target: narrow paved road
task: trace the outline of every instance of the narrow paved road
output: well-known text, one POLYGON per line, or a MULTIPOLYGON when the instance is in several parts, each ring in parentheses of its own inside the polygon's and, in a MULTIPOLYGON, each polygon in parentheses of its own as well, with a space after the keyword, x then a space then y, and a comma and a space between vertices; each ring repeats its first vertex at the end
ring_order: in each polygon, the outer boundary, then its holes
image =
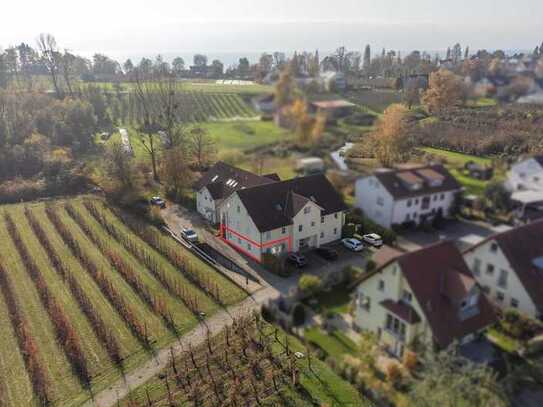
MULTIPOLYGON (((232 323, 233 319, 250 314, 254 310, 258 310, 261 304, 265 303, 269 299, 278 296, 278 291, 272 287, 268 286, 256 292, 250 297, 239 304, 220 311, 192 330, 182 337, 179 341, 172 345, 174 353, 176 356, 188 349, 189 342, 195 347, 205 341, 208 328, 212 336, 221 331, 224 327, 232 323)), ((106 389, 95 395, 94 401, 89 401, 84 405, 90 407, 96 406, 101 407, 107 407, 112 406, 120 399, 124 398, 130 391, 145 383, 167 366, 170 358, 170 348, 167 347, 159 351, 157 355, 140 367, 123 377, 106 389)))

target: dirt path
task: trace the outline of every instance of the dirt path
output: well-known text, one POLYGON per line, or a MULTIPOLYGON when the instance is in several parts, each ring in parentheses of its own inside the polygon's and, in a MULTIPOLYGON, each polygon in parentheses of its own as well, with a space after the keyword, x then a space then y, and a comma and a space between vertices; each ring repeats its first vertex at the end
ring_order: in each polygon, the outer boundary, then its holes
MULTIPOLYGON (((225 310, 220 311, 185 335, 179 341, 172 345, 174 354, 178 355, 188 348, 189 343, 196 346, 205 341, 208 329, 213 336, 232 322, 234 318, 250 314, 254 310, 258 310, 261 304, 278 295, 278 291, 271 287, 267 287, 260 290, 239 304, 231 307, 225 310)), ((131 390, 143 384, 156 375, 168 365, 170 354, 170 348, 164 348, 158 352, 156 356, 137 369, 131 372, 106 389, 95 395, 94 401, 89 401, 83 405, 89 407, 95 406, 102 407, 107 407, 112 406, 119 400, 124 398, 131 390)))

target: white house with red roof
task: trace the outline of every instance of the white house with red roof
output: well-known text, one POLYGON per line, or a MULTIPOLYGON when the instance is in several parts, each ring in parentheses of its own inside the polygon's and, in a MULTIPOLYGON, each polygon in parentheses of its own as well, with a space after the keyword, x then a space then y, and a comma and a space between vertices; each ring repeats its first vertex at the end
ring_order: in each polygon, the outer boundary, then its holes
POLYGON ((357 288, 355 315, 354 323, 357 328, 373 332, 381 344, 392 354, 401 357, 405 349, 413 347, 418 343, 445 348, 454 341, 466 342, 474 338, 476 334, 495 321, 495 313, 490 303, 481 292, 480 288, 457 247, 451 242, 441 242, 415 252, 405 253, 387 253, 386 261, 381 263, 375 271, 367 275, 357 288))
POLYGON ((473 274, 490 300, 501 309, 516 309, 530 317, 539 318, 543 315, 543 219, 489 237, 465 251, 463 255, 473 274))

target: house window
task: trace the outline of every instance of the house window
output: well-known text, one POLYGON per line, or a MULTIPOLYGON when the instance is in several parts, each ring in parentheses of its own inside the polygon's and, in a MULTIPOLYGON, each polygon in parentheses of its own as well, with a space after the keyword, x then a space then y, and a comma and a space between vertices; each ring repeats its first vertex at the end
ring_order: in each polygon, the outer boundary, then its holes
POLYGON ((325 217, 323 216, 321 216, 321 224, 325 223, 325 217))
POLYGON ((411 218, 410 214, 406 214, 405 221, 405 222, 409 222, 411 219, 411 218))
POLYGON ((334 216, 335 219, 338 219, 338 213, 335 213, 334 216))
POLYGON ((441 194, 440 196, 440 200, 443 201, 445 198, 445 194, 441 194))
POLYGON ((488 275, 493 275, 494 273, 495 268, 492 264, 488 264, 487 266, 486 273, 488 275))
POLYGON ((500 269, 500 273, 498 279, 498 283, 497 283, 500 288, 507 288, 507 280, 508 274, 506 270, 500 269))
POLYGON ((513 298, 511 298, 511 302, 510 303, 512 308, 518 308, 519 304, 519 301, 517 299, 513 298))
POLYGON ((489 294, 490 292, 490 287, 488 286, 483 286, 483 291, 485 294, 489 294))
POLYGON ((371 305, 371 298, 367 296, 360 294, 360 307, 366 310, 366 311, 370 311, 371 305))
POLYGON ((286 227, 282 227, 282 234, 285 234, 286 232, 286 227))
POLYGON ((397 318, 392 316, 389 314, 387 314, 386 327, 386 329, 394 334, 402 340, 404 340, 406 335, 406 327, 405 323, 404 323, 397 318))
POLYGON ((320 237, 321 239, 324 238, 324 232, 321 231, 320 233, 320 237))
POLYGON ((337 235, 337 228, 334 228, 333 233, 335 235, 337 235))
POLYGON ((415 205, 418 205, 419 203, 419 199, 415 199, 415 205))
POLYGON ((303 228, 303 225, 299 225, 299 229, 298 227, 299 232, 302 232, 303 228))
POLYGON ((241 244, 242 242, 241 243, 241 239, 242 238, 238 237, 238 243, 241 244))
POLYGON ((315 226, 315 222, 313 220, 311 223, 311 227, 314 227, 315 226))
POLYGON ((405 290, 403 290, 402 295, 402 301, 409 303, 411 303, 412 299, 412 295, 409 291, 405 290))
POLYGON ((498 247, 497 243, 492 243, 491 247, 490 249, 492 253, 496 253, 498 249, 498 247))
POLYGON ((480 275, 481 271, 481 261, 479 258, 475 258, 474 260, 473 269, 475 275, 478 276, 480 275))
POLYGON ((384 291, 385 287, 385 283, 384 280, 379 280, 378 287, 378 288, 380 291, 384 291))
POLYGON ((309 214, 311 211, 311 207, 308 207, 304 208, 304 214, 309 214))
POLYGON ((238 204, 237 209, 237 213, 240 213, 240 207, 238 204))
POLYGON ((250 252, 252 249, 252 247, 250 243, 247 243, 247 248, 250 252))
POLYGON ((409 199, 407 201, 407 207, 411 207, 412 205, 412 201, 413 200, 409 199))
POLYGON ((498 291, 496 295, 496 300, 500 303, 502 303, 504 301, 505 297, 504 293, 498 291))
POLYGON ((382 206, 384 205, 384 199, 382 197, 378 197, 377 200, 377 205, 382 206))
POLYGON ((433 201, 437 201, 438 197, 439 196, 435 195, 433 197, 433 201))

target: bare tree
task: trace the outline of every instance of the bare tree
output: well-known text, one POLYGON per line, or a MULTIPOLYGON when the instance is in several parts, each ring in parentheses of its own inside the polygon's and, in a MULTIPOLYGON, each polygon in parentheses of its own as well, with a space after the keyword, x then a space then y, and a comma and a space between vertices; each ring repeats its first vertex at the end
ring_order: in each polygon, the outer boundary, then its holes
POLYGON ((209 135, 205 129, 197 127, 190 131, 189 144, 189 148, 194 158, 199 169, 204 168, 206 164, 212 161, 216 151, 216 147, 215 142, 209 135))
POLYGON ((46 34, 42 33, 38 38, 37 43, 38 43, 38 47, 41 53, 41 58, 48 70, 51 77, 56 94, 58 98, 62 98, 63 93, 59 83, 59 71, 61 63, 61 54, 58 50, 57 44, 55 38, 50 34, 46 34))
POLYGON ((158 142, 156 139, 161 128, 157 122, 153 107, 154 91, 152 82, 144 81, 139 68, 135 69, 135 85, 134 90, 136 99, 139 105, 141 116, 140 122, 141 124, 138 132, 143 146, 145 150, 149 155, 151 159, 153 175, 154 180, 159 182, 159 176, 157 168, 158 142))
POLYGON ((74 94, 72 85, 71 78, 73 74, 74 65, 76 60, 76 56, 72 54, 67 51, 65 51, 61 58, 61 67, 62 75, 67 86, 70 97, 74 98, 74 94))
POLYGON ((119 142, 115 143, 113 143, 106 156, 107 162, 108 173, 111 178, 117 181, 124 190, 134 189, 136 182, 133 159, 127 152, 124 146, 119 142))

